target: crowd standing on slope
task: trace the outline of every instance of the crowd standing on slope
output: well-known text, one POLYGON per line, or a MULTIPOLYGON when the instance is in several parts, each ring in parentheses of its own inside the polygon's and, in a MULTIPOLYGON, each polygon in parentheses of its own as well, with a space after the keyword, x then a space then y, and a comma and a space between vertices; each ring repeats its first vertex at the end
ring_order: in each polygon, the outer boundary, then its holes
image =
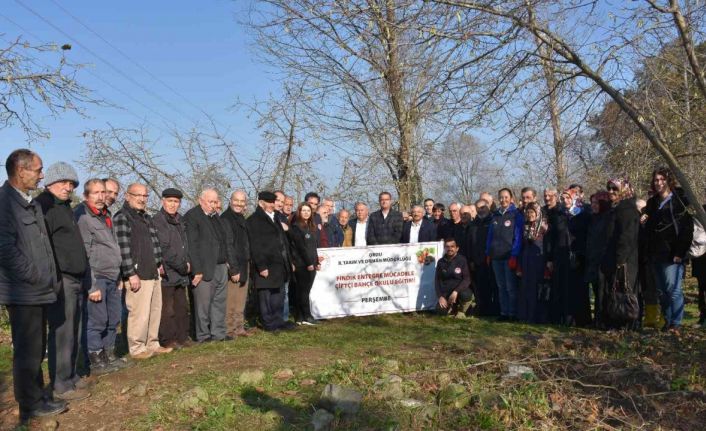
POLYGON ((582 186, 572 185, 564 190, 544 189, 542 206, 534 189, 523 187, 518 200, 509 188, 500 189, 495 196, 484 191, 473 204, 450 203, 446 219, 444 204, 428 199, 404 212, 393 209, 393 196, 386 191, 379 194, 379 209, 371 213, 364 201, 334 214, 334 202, 311 191, 299 205, 281 191, 260 191, 254 213, 247 215, 247 193, 234 190, 224 212, 216 189, 203 189, 197 205, 181 215, 182 191, 170 187, 161 193, 161 209, 152 215, 147 210, 149 188, 137 182, 126 186, 123 205, 116 203, 122 186, 114 179, 90 179, 83 184, 82 202, 72 208, 71 197, 80 183, 74 167, 59 161, 45 170, 39 155, 27 149, 14 150, 5 162, 8 179, 0 189, 0 303, 8 307, 13 343, 13 383, 21 421, 64 412, 68 403, 90 397, 90 381, 78 371, 100 376, 129 366, 132 360, 142 360, 200 343, 221 342, 254 335, 255 327, 248 328, 245 313, 247 303, 256 303, 259 324, 264 331, 293 330, 299 325, 317 325, 309 306, 310 291, 322 261, 318 248, 444 241, 444 255, 436 264, 437 313, 456 316, 497 316, 497 320, 631 329, 662 324, 662 330, 679 334, 684 312, 683 279, 688 259, 699 285, 699 325, 706 324, 706 264, 704 231, 688 212, 688 202, 670 170, 661 167, 652 173, 649 200, 638 199, 626 178, 611 178, 585 202, 582 186), (116 351, 116 339, 122 322, 129 355, 121 358, 116 351), (44 386, 41 362, 48 355, 50 385, 44 386), (33 194, 43 179, 44 191, 33 194))

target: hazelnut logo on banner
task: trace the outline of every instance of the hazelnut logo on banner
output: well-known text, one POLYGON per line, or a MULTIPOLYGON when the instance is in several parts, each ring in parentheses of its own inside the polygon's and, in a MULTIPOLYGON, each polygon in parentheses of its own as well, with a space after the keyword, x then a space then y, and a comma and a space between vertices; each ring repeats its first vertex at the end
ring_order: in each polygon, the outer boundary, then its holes
POLYGON ((428 242, 426 243, 385 245, 347 248, 324 248, 318 250, 319 255, 324 257, 310 293, 310 301, 312 316, 316 319, 414 311, 431 309, 435 308, 437 301, 435 290, 435 275, 436 263, 443 253, 443 242, 428 242))

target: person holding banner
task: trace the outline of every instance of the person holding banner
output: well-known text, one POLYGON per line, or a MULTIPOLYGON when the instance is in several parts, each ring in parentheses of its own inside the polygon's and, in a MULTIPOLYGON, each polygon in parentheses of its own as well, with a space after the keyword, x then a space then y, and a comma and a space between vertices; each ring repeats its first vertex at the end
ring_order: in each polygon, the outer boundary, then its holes
POLYGON ((435 287, 438 300, 438 305, 437 310, 439 314, 450 315, 461 318, 465 317, 467 312, 471 305, 472 299, 472 293, 470 289, 470 274, 466 259, 458 253, 459 249, 455 239, 451 238, 447 238, 444 242, 444 256, 437 262, 436 272, 435 287))
POLYGON ((296 221, 290 227, 288 234, 293 262, 295 267, 294 276, 296 283, 294 287, 295 293, 295 301, 296 323, 300 325, 313 325, 317 323, 311 315, 309 299, 310 292, 317 272, 320 268, 317 248, 320 244, 320 236, 326 233, 319 231, 313 221, 313 212, 311 206, 306 203, 301 203, 298 208, 296 214, 296 221))

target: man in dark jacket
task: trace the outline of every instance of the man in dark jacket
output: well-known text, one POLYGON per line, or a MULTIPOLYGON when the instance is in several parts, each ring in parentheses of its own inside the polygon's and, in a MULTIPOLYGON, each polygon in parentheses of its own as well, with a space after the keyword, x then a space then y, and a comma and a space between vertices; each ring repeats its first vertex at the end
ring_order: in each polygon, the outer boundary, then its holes
POLYGON ((404 222, 401 243, 407 244, 412 243, 427 242, 436 240, 436 231, 433 223, 424 217, 424 209, 419 205, 415 205, 411 211, 412 220, 404 222))
POLYGON ((435 279, 435 288, 438 299, 437 310, 440 314, 453 315, 459 317, 465 317, 466 313, 470 307, 472 299, 472 293, 470 289, 470 275, 466 259, 458 253, 459 249, 454 238, 447 238, 444 242, 445 255, 437 263, 435 279))
POLYGON ((231 194, 229 206, 221 217, 231 234, 234 258, 240 271, 237 277, 230 279, 228 283, 226 311, 226 335, 234 338, 238 336, 247 337, 253 334, 245 329, 245 308, 247 303, 250 248, 244 214, 247 207, 247 194, 241 190, 237 190, 231 194))
POLYGON ((185 216, 186 231, 189 244, 189 250, 193 276, 192 280, 195 316, 195 329, 197 342, 222 341, 226 339, 226 329, 225 325, 227 292, 227 284, 229 277, 236 278, 239 273, 236 265, 231 261, 232 257, 230 231, 221 220, 217 210, 220 199, 217 192, 212 189, 206 189, 200 194, 199 205, 188 211, 185 216), (233 264, 229 269, 229 263, 233 264))
POLYGON ((66 403, 62 401, 49 401, 43 397, 43 375, 41 366, 46 348, 46 327, 47 305, 57 301, 58 283, 54 257, 41 207, 29 194, 43 178, 41 158, 29 150, 21 149, 11 152, 5 163, 8 179, 0 189, 0 304, 6 305, 9 316, 13 347, 13 382, 15 398, 19 405, 20 421, 24 423, 31 418, 57 414, 66 410, 66 403))
POLYGON ((88 391, 75 387, 80 378, 76 373, 79 339, 79 323, 81 319, 82 294, 82 281, 88 267, 88 261, 82 238, 71 208, 71 195, 78 184, 78 177, 76 172, 69 164, 58 162, 49 167, 45 175, 46 189, 35 200, 41 205, 54 253, 59 274, 60 288, 57 302, 51 305, 48 310, 49 333, 48 338, 48 354, 49 374, 55 398, 66 400, 81 400, 91 395, 88 391))
POLYGON ((392 195, 388 192, 381 192, 379 196, 380 210, 374 212, 370 214, 369 221, 370 224, 366 240, 368 245, 396 244, 400 242, 402 235, 403 219, 402 214, 398 211, 391 209, 392 201, 392 195))
POLYGON ((162 304, 160 275, 164 274, 161 249, 152 218, 146 211, 148 192, 146 185, 135 183, 127 187, 125 204, 115 215, 113 220, 116 236, 121 253, 121 270, 122 288, 126 289, 125 294, 125 302, 128 313, 127 338, 129 351, 132 358, 142 360, 157 354, 169 353, 173 349, 160 346, 158 337, 162 304))
POLYGON ((367 241, 366 241, 370 224, 369 221, 369 210, 367 205, 363 202, 356 202, 354 208, 356 217, 348 223, 352 230, 353 246, 358 247, 367 245, 367 241))
POLYGON ((74 217, 78 226, 89 261, 89 273, 83 281, 88 290, 86 305, 86 338, 91 374, 98 375, 114 371, 127 364, 117 358, 115 351, 116 329, 120 322, 122 307, 121 294, 118 288, 121 259, 120 250, 113 229, 112 216, 105 203, 106 189, 104 181, 100 179, 90 179, 84 185, 84 201, 75 208, 74 217))
POLYGON ((162 252, 164 269, 164 276, 161 283, 162 299, 162 307, 159 331, 159 340, 161 345, 166 347, 177 348, 188 345, 189 321, 186 292, 189 282, 189 274, 191 269, 187 237, 182 217, 178 212, 183 195, 180 190, 173 188, 167 188, 162 193, 162 208, 154 217, 154 223, 162 252))
POLYGON ((252 275, 254 280, 254 285, 258 292, 260 315, 264 329, 268 331, 275 331, 281 329, 290 329, 295 326, 290 322, 284 322, 282 315, 284 300, 284 286, 290 279, 290 275, 293 269, 289 252, 288 242, 281 225, 275 221, 274 205, 275 199, 274 193, 265 191, 259 193, 257 210, 246 220, 246 224, 250 246, 250 254, 254 270, 252 275))
POLYGON ((487 261, 485 252, 489 228, 492 222, 492 218, 489 204, 485 199, 480 199, 475 203, 477 210, 477 216, 470 225, 468 239, 469 243, 468 246, 475 291, 476 307, 475 314, 479 316, 494 316, 499 314, 499 303, 498 292, 492 269, 487 261))

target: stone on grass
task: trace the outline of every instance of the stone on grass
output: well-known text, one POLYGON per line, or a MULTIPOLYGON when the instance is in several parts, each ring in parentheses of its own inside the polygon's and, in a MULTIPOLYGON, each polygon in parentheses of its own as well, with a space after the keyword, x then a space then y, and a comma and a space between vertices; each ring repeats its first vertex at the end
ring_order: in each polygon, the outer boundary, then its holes
POLYGON ((402 386, 403 380, 402 378, 396 375, 390 375, 378 380, 375 384, 376 391, 380 394, 381 398, 386 399, 400 399, 404 397, 404 391, 402 386))
POLYGON ((275 378, 281 380, 288 380, 294 377, 294 372, 290 369, 286 368, 288 369, 282 369, 276 372, 274 375, 275 378))
POLYGON ((439 394, 439 400, 441 404, 449 405, 455 408, 462 408, 468 405, 470 401, 470 397, 464 385, 452 383, 442 389, 439 394))
POLYGON ((207 403, 209 399, 208 393, 202 388, 198 386, 186 392, 181 396, 180 406, 185 409, 189 409, 192 410, 198 407, 199 403, 207 403))
POLYGON ((425 404, 424 403, 418 400, 414 399, 401 399, 399 402, 400 405, 404 407, 411 408, 417 408, 421 407, 425 404))
POLYGON ((239 383, 242 385, 255 385, 261 382, 265 377, 265 373, 261 370, 248 370, 240 374, 239 379, 239 383))
POLYGON ((316 384, 316 381, 313 379, 303 379, 300 383, 301 386, 312 386, 316 384))
POLYGON ((148 387, 147 389, 147 384, 143 383, 139 383, 141 384, 136 385, 134 389, 133 390, 133 394, 138 397, 144 397, 147 393, 148 387))
POLYGON ((388 371, 398 371, 399 369, 399 362, 396 360, 386 360, 383 364, 383 368, 388 371))
POLYGON ((58 429, 59 425, 58 421, 51 419, 49 419, 42 422, 41 427, 42 431, 54 431, 58 429))
POLYGON ((359 391, 346 387, 333 384, 327 384, 322 392, 320 401, 319 402, 320 407, 330 411, 340 411, 346 415, 353 415, 358 412, 363 396, 359 391))
POLYGON ((324 409, 317 409, 311 418, 311 423, 315 431, 325 431, 329 430, 334 419, 334 415, 324 409))

